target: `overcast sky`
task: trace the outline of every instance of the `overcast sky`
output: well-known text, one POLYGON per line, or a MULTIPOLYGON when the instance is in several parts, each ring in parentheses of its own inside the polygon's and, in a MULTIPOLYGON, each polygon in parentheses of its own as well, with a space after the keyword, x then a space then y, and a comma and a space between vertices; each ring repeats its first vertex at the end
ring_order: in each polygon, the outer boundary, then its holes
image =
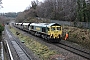
MULTIPOLYGON (((29 5, 30 7, 31 1, 36 1, 34 0, 2 0, 3 5, 2 3, 3 8, 0 8, 0 13, 13 12, 17 12, 24 11, 29 5)), ((42 0, 37 0, 40 1, 44 1, 42 0)))

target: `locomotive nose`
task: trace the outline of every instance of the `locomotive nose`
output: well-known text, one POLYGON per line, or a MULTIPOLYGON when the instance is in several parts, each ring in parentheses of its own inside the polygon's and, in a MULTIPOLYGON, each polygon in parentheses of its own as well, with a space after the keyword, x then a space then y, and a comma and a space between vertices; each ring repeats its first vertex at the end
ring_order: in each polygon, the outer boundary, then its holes
POLYGON ((56 31, 58 30, 54 31, 54 38, 59 38, 58 35, 58 31, 56 31))

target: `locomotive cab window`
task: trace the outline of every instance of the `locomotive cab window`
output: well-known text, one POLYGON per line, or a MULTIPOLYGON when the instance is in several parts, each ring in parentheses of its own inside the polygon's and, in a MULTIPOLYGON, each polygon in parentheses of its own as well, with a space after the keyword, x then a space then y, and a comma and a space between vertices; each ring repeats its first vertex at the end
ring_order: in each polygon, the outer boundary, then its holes
POLYGON ((57 27, 57 30, 61 30, 61 27, 57 27))
POLYGON ((51 30, 54 31, 55 29, 55 27, 51 27, 51 30))

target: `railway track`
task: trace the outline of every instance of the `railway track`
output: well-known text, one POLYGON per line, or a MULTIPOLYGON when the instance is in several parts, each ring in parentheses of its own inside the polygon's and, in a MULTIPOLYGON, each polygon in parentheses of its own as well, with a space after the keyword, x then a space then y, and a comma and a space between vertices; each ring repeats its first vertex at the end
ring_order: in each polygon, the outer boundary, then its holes
POLYGON ((73 53, 85 58, 89 60, 90 60, 90 52, 86 51, 88 52, 81 50, 83 49, 79 49, 71 46, 67 44, 61 43, 57 43, 59 44, 53 44, 56 46, 64 49, 73 53))
MULTIPOLYGON (((50 43, 58 47, 62 48, 75 54, 85 58, 89 60, 90 60, 90 51, 85 50, 87 49, 80 48, 80 49, 76 47, 75 47, 71 44, 70 44, 67 42, 62 42, 58 43, 50 43), (66 43, 67 43, 67 44, 66 45, 66 43)), ((26 30, 26 32, 27 32, 27 31, 26 30)))
POLYGON ((29 60, 33 60, 31 58, 27 53, 19 44, 20 43, 15 42, 17 41, 12 41, 12 43, 20 59, 21 60, 25 60, 23 59, 29 60), (19 46, 18 47, 18 45, 19 45, 19 46))
MULTIPOLYGON (((32 58, 31 57, 23 47, 19 41, 19 40, 16 39, 13 35, 13 33, 12 35, 8 28, 7 27, 6 31, 9 37, 9 39, 12 41, 10 41, 16 52, 20 60, 32 60, 32 58)), ((10 58, 14 57, 10 55, 10 58)), ((13 60, 15 59, 10 59, 13 60)), ((9 52, 9 54, 10 54, 10 53, 9 52)))

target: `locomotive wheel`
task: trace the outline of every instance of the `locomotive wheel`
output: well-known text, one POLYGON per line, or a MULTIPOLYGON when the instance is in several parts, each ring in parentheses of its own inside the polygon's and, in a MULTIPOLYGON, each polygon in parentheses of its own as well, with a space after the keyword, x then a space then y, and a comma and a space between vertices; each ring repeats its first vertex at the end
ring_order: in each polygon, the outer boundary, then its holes
POLYGON ((45 39, 44 35, 41 35, 42 38, 45 39))

